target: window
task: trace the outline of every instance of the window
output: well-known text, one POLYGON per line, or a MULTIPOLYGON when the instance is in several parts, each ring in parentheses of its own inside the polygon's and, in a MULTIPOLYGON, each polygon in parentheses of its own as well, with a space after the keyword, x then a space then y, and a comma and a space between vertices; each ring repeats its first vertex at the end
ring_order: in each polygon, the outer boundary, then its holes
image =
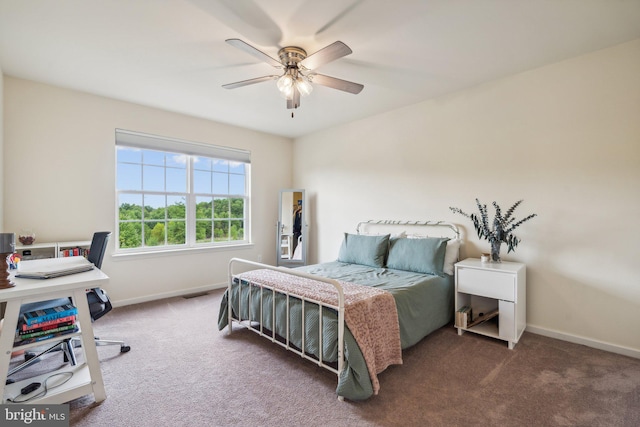
POLYGON ((193 143, 118 130, 116 134, 116 198, 118 218, 117 231, 117 249, 126 252, 229 245, 248 242, 250 165, 248 152, 221 147, 193 143))

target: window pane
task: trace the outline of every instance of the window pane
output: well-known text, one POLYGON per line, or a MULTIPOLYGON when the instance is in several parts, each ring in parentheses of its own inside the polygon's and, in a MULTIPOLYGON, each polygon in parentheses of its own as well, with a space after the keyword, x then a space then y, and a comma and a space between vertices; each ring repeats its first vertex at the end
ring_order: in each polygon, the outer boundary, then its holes
POLYGON ((181 192, 183 193, 187 191, 187 180, 186 176, 187 172, 186 169, 168 168, 166 170, 166 191, 171 192, 181 192))
POLYGON ((139 165, 124 163, 119 163, 117 169, 117 188, 120 190, 141 190, 142 186, 142 167, 139 165))
POLYGON ((141 247, 142 243, 142 223, 140 222, 130 223, 119 223, 119 244, 120 248, 134 248, 141 247))
POLYGON ((233 220, 231 221, 230 222, 231 226, 230 227, 230 240, 243 240, 244 238, 244 222, 242 221, 233 220))
POLYGON ((214 241, 229 241, 229 220, 214 220, 214 241))
POLYGON ((229 193, 237 195, 245 195, 245 179, 244 175, 240 175, 231 174, 229 177, 229 193))
POLYGON ((230 210, 231 211, 230 218, 243 218, 244 216, 244 199, 238 198, 232 198, 230 204, 231 205, 230 210))
POLYGON ((143 190, 150 191, 164 191, 165 187, 164 182, 164 167, 150 166, 143 166, 143 190))
POLYGON ((186 198, 182 196, 167 196, 167 219, 179 219, 186 220, 186 198))
POLYGON ((229 194, 229 175, 221 173, 213 173, 213 194, 229 194))
POLYGON ((211 171, 212 169, 212 159, 205 157, 200 157, 196 156, 195 158, 194 156, 194 169, 197 170, 211 171))
POLYGON ((245 173, 245 163, 233 162, 229 162, 230 172, 231 173, 244 175, 245 173))
POLYGON ((206 221, 196 221, 196 243, 210 243, 212 240, 212 220, 206 221))
POLYGON ((181 245, 186 243, 186 221, 171 221, 168 223, 167 242, 170 245, 181 245))
POLYGON ((188 159, 188 155, 167 153, 166 156, 166 167, 173 167, 182 169, 186 170, 187 166, 188 159))
POLYGON ((117 161, 122 162, 141 163, 142 155, 142 151, 136 148, 117 146, 117 161))
POLYGON ((164 166, 165 162, 165 154, 164 152, 149 150, 143 150, 142 154, 143 158, 143 163, 146 165, 155 165, 164 166))
POLYGON ((165 245, 165 227, 164 222, 145 222, 145 246, 154 246, 165 245))
POLYGON ((154 219, 164 220, 166 217, 166 201, 165 196, 151 195, 144 195, 144 212, 145 220, 154 219))
POLYGON ((229 218, 229 200, 226 198, 214 198, 214 218, 229 218))
POLYGON ((213 219, 212 208, 212 198, 208 197, 196 197, 196 219, 213 219))
POLYGON ((212 187, 211 182, 212 178, 210 172, 200 171, 196 170, 194 173, 194 183, 193 187, 195 193, 199 193, 212 194, 212 187))
POLYGON ((137 194, 120 194, 119 197, 119 220, 142 220, 142 196, 137 194))
POLYGON ((213 159, 213 170, 217 172, 221 172, 228 173, 229 169, 229 162, 225 160, 217 159, 213 159))

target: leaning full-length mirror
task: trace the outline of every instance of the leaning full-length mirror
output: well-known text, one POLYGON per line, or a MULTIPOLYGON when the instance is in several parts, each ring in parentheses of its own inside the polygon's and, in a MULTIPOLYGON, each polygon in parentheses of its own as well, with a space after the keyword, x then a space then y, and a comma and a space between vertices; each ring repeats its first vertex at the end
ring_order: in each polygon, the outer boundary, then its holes
POLYGON ((307 209, 305 202, 305 191, 301 189, 288 189, 280 191, 279 206, 279 218, 277 226, 277 237, 276 241, 277 245, 277 265, 291 267, 305 265, 307 257, 308 240, 307 209))

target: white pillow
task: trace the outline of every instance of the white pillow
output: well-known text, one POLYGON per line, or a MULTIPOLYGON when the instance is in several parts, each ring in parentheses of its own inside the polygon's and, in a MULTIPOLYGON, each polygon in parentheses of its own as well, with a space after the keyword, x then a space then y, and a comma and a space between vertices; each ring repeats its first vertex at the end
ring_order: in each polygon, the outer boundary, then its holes
POLYGON ((454 276, 454 265, 458 260, 459 254, 459 250, 461 242, 460 239, 452 239, 447 242, 447 246, 445 251, 445 255, 443 268, 443 272, 449 275, 454 276))

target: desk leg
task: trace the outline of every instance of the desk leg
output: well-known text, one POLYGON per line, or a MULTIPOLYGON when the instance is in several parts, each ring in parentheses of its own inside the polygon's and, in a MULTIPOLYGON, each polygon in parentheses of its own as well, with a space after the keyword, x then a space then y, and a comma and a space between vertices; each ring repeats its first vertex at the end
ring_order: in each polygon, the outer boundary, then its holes
POLYGON ((4 403, 6 398, 11 398, 15 396, 4 396, 4 389, 12 353, 19 314, 21 304, 19 300, 9 300, 7 304, 2 330, 0 334, 0 385, 3 391, 3 398, 1 402, 4 403))
POLYGON ((78 310, 78 320, 80 321, 82 346, 91 378, 92 383, 95 402, 101 402, 106 399, 106 395, 103 378, 101 372, 98 355, 95 343, 90 314, 86 293, 85 289, 76 289, 73 293, 73 297, 74 303, 78 310))

